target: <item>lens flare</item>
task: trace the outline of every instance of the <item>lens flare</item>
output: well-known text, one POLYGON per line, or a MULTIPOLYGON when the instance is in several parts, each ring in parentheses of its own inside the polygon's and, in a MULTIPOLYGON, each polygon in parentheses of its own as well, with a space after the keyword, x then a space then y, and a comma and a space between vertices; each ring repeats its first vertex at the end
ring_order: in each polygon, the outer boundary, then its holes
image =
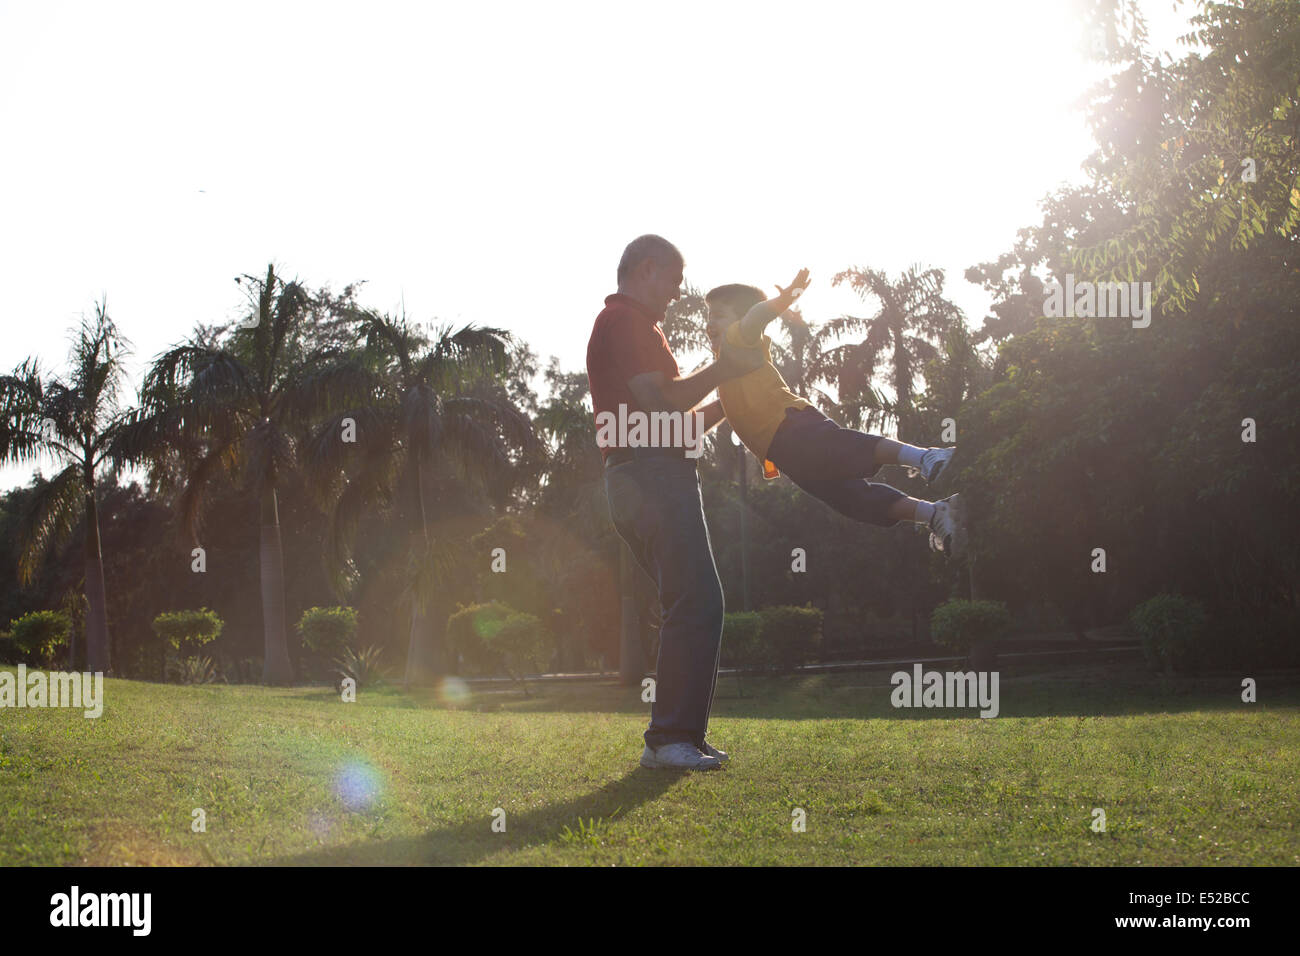
POLYGON ((460 706, 469 702, 471 695, 470 689, 465 681, 453 676, 448 676, 439 681, 436 688, 437 699, 441 705, 448 707, 460 706))
POLYGON ((360 760, 353 760, 346 763, 335 773, 333 790, 346 809, 352 812, 363 812, 372 808, 379 799, 382 788, 382 781, 378 772, 372 767, 360 760))

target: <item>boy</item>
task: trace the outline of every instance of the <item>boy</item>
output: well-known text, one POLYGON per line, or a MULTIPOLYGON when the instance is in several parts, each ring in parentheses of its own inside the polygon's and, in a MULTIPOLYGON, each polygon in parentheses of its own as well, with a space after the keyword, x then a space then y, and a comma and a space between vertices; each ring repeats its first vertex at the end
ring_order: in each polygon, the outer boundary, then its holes
POLYGON ((792 283, 771 300, 757 287, 738 284, 719 286, 705 295, 708 312, 707 331, 717 354, 724 337, 732 345, 762 348, 767 362, 755 370, 721 384, 717 390, 725 415, 741 442, 768 467, 764 474, 774 478, 772 464, 805 491, 854 520, 886 528, 902 520, 924 525, 930 530, 930 548, 949 556, 959 556, 966 548, 963 509, 959 494, 936 502, 914 499, 889 486, 866 481, 884 464, 901 464, 919 472, 929 483, 937 479, 952 458, 953 448, 923 448, 840 427, 805 400, 793 394, 770 359, 770 338, 762 333, 765 326, 789 308, 808 285, 808 270, 803 268, 792 283))

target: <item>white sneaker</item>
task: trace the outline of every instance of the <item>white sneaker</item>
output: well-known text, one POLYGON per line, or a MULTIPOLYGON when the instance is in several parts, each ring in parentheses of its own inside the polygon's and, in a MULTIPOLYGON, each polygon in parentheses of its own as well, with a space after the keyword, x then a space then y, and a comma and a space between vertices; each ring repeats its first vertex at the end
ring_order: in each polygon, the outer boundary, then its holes
POLYGON ((922 458, 920 473, 927 483, 934 483, 946 468, 951 460, 956 448, 946 448, 932 447, 925 451, 922 458))
POLYGON ((701 771, 717 769, 721 767, 721 762, 718 758, 704 754, 699 748, 688 742, 666 744, 656 749, 646 745, 640 760, 641 766, 652 769, 696 770, 701 771))
POLYGON ((931 549, 944 554, 949 557, 959 557, 965 552, 965 536, 964 503, 958 493, 934 503, 934 512, 929 522, 930 534, 929 541, 931 549))
POLYGON ((713 757, 724 763, 729 760, 729 755, 725 752, 718 750, 706 741, 705 742, 701 752, 710 757, 713 757))

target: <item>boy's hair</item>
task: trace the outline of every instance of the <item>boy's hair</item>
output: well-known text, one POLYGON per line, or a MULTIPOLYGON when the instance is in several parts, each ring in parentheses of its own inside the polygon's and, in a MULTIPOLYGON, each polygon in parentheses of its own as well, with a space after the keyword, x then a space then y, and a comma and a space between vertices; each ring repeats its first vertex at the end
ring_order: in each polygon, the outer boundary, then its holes
POLYGON ((705 300, 707 304, 727 306, 732 308, 738 316, 744 316, 746 312, 756 304, 767 299, 766 294, 760 289, 751 285, 735 283, 716 287, 705 294, 705 300))

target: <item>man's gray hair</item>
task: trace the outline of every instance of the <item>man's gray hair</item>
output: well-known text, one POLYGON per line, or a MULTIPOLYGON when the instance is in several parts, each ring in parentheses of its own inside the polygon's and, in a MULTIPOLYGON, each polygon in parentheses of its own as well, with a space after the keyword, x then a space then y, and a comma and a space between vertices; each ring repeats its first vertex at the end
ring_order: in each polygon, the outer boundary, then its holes
POLYGON ((652 259, 663 265, 684 266, 684 258, 681 253, 672 243, 660 236, 653 234, 646 234, 638 237, 628 244, 624 251, 617 270, 617 280, 621 285, 643 260, 652 259))

